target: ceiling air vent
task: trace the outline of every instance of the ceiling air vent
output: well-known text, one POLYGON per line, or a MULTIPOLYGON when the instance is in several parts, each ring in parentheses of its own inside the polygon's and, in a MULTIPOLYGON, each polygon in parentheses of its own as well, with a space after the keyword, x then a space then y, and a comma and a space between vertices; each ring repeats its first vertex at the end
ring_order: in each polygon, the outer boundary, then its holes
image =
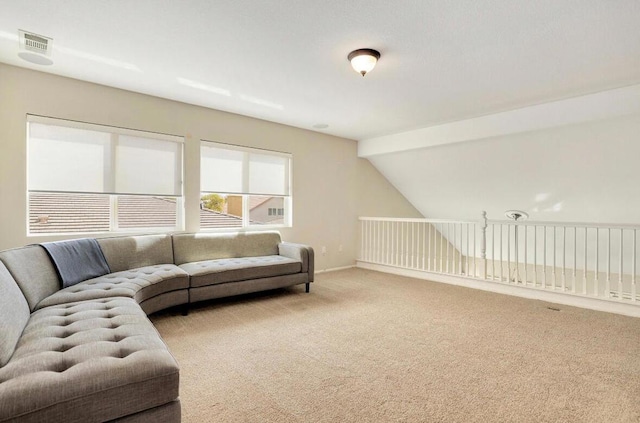
POLYGON ((52 44, 53 40, 51 38, 28 32, 27 31, 19 30, 19 35, 20 45, 21 49, 29 51, 47 56, 51 56, 51 52, 52 44))
POLYGON ((51 56, 53 40, 51 38, 21 30, 19 30, 19 42, 20 46, 18 56, 24 60, 34 64, 43 65, 52 65, 53 63, 50 57, 51 56))

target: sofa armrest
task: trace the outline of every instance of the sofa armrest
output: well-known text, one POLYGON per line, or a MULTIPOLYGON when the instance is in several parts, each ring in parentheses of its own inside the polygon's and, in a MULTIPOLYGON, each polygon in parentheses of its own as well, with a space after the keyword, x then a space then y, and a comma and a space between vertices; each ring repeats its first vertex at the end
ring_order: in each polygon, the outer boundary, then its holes
POLYGON ((278 244, 279 255, 301 261, 302 265, 302 272, 307 272, 309 275, 309 282, 314 281, 314 252, 312 247, 306 245, 287 242, 283 242, 278 244))

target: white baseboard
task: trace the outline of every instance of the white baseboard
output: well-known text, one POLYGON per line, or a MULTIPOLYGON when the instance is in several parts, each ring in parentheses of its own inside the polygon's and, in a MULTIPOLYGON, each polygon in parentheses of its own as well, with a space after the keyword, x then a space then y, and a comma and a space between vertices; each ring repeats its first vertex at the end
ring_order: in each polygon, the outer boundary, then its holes
POLYGON ((358 267, 355 265, 348 265, 350 266, 345 266, 332 268, 319 270, 315 270, 314 273, 318 274, 319 273, 323 273, 336 271, 349 269, 351 268, 358 267))
POLYGON ((581 295, 548 291, 525 286, 509 285, 492 281, 486 281, 460 276, 447 275, 422 271, 357 261, 356 267, 404 276, 476 289, 549 302, 559 304, 636 317, 640 317, 640 303, 637 305, 610 300, 594 298, 581 295))

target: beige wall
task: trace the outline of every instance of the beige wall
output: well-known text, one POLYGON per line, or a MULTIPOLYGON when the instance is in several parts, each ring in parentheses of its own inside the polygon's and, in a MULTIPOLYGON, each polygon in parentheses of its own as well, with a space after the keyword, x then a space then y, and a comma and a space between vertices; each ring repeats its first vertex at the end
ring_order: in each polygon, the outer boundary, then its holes
POLYGON ((354 141, 219 111, 52 75, 0 64, 0 250, 55 239, 51 237, 26 237, 26 113, 185 136, 185 175, 186 231, 199 231, 199 139, 289 152, 293 154, 293 227, 281 230, 284 240, 310 244, 316 249, 317 269, 323 269, 351 265, 355 263, 358 230, 357 219, 359 215, 380 215, 400 217, 416 217, 421 215, 365 160, 357 158, 357 145, 354 141), (325 256, 321 252, 321 246, 328 248, 325 256))

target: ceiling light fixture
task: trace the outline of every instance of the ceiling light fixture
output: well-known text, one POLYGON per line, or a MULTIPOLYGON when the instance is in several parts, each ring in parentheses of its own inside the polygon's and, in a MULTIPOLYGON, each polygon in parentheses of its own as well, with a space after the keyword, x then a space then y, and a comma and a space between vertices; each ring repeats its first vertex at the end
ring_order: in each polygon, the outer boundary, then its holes
POLYGON ((348 60, 350 61, 353 68, 356 72, 360 73, 363 77, 375 67, 377 61, 380 57, 380 53, 376 50, 370 49, 359 49, 351 52, 348 56, 348 60))

